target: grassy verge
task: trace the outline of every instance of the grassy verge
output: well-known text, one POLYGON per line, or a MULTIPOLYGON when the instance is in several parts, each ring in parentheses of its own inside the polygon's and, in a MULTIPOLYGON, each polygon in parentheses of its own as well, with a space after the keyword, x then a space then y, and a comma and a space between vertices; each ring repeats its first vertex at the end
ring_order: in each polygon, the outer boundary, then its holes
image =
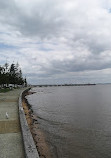
POLYGON ((0 89, 0 93, 5 93, 9 91, 11 91, 11 89, 7 88, 3 88, 5 89, 0 89))

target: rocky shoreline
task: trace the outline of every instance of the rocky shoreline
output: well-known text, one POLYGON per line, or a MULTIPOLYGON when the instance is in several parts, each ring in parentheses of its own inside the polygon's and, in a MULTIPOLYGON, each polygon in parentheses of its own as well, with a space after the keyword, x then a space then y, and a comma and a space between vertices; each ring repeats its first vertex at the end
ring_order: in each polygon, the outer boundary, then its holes
POLYGON ((34 93, 34 92, 27 91, 23 94, 22 103, 23 107, 27 122, 31 132, 33 138, 37 149, 39 154, 40 158, 52 158, 52 157, 49 146, 45 139, 45 136, 41 129, 40 130, 39 124, 37 118, 38 117, 34 115, 31 105, 29 104, 26 98, 27 95, 30 95, 34 93))

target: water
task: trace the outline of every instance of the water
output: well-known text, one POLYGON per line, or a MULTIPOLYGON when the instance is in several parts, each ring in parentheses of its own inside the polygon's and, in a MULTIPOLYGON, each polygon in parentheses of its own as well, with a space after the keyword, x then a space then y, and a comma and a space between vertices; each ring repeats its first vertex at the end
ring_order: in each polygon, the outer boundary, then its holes
POLYGON ((35 88, 32 90, 38 92, 34 94, 29 96, 28 97, 28 101, 32 106, 35 113, 38 117, 38 120, 42 129, 45 133, 47 137, 46 138, 49 144, 50 144, 50 148, 53 153, 53 158, 111 158, 111 85, 97 85, 95 86, 89 86, 67 87, 49 87, 35 88))

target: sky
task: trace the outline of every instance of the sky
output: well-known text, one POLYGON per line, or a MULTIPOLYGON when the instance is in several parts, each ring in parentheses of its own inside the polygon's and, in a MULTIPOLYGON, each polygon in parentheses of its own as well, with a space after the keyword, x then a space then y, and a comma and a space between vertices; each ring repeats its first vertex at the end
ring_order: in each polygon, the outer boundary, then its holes
POLYGON ((24 76, 26 76, 29 84, 50 84, 73 83, 107 83, 111 82, 111 0, 55 0, 0 0, 0 65, 3 65, 6 61, 9 63, 16 63, 18 62, 21 67, 24 76))

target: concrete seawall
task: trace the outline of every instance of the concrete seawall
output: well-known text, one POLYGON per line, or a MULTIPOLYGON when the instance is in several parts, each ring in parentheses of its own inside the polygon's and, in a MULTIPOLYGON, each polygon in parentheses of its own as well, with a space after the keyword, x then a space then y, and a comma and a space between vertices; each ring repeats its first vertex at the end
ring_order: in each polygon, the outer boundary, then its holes
POLYGON ((39 158, 39 155, 33 139, 32 136, 31 132, 30 131, 29 127, 27 123, 25 115, 22 104, 22 98, 24 93, 30 89, 28 89, 26 90, 21 92, 20 96, 19 97, 19 114, 21 127, 23 140, 24 144, 25 154, 26 158, 39 158))

